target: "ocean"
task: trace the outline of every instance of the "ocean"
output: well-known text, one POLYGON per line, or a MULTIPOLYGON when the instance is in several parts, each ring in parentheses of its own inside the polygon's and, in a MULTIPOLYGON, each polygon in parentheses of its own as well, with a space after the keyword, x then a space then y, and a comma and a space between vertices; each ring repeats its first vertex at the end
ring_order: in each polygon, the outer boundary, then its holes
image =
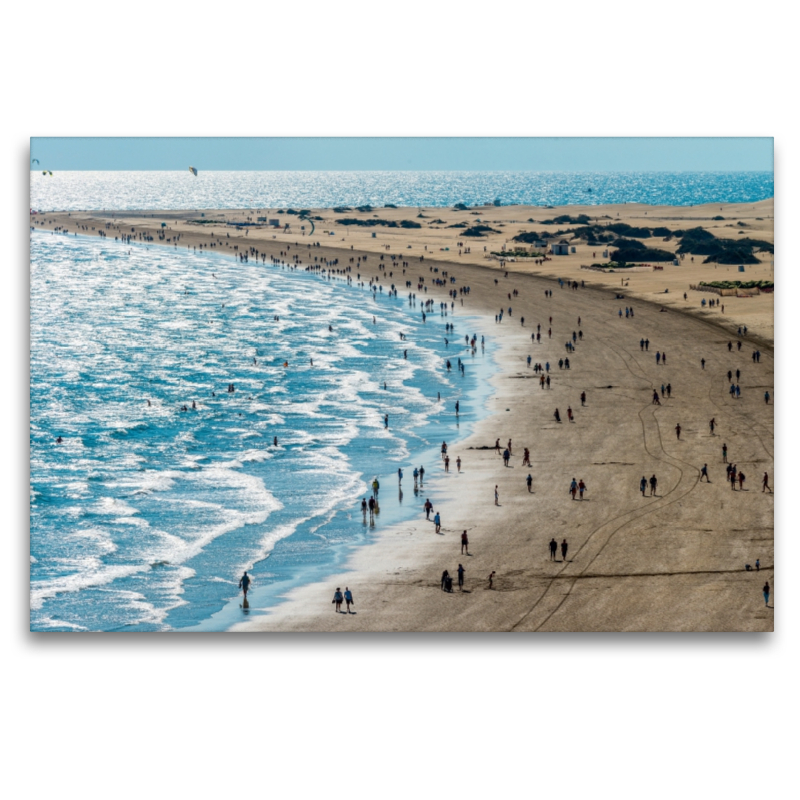
POLYGON ((398 268, 376 293, 336 277, 162 247, 37 232, 31 234, 30 361, 30 625, 33 630, 148 631, 227 628, 242 617, 237 581, 246 568, 254 578, 254 606, 272 606, 287 589, 329 575, 344 563, 352 548, 369 541, 373 529, 361 519, 360 502, 375 475, 382 484, 379 527, 419 514, 425 498, 413 490, 412 468, 424 464, 430 476, 441 469, 437 446, 467 431, 483 412, 491 344, 472 353, 463 340, 479 321, 435 307, 423 322, 420 298, 411 302, 398 268), (403 287, 397 298, 388 296, 392 282, 403 287), (399 485, 397 468, 407 473, 399 485))
POLYGON ((340 206, 383 205, 448 207, 458 203, 477 205, 486 203, 546 205, 592 205, 636 202, 657 205, 689 206, 713 202, 753 202, 774 197, 774 174, 770 172, 657 172, 639 173, 617 172, 317 172, 199 172, 196 177, 187 170, 176 172, 56 172, 51 176, 32 170, 30 206, 38 210, 118 210, 157 209, 323 208, 340 206))

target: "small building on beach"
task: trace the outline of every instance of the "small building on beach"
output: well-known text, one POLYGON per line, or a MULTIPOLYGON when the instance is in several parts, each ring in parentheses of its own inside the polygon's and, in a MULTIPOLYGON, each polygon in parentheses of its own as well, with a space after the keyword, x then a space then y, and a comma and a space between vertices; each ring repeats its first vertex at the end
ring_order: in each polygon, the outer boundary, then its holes
POLYGON ((569 245, 566 240, 562 239, 559 243, 552 243, 550 246, 550 251, 552 255, 569 255, 569 245))

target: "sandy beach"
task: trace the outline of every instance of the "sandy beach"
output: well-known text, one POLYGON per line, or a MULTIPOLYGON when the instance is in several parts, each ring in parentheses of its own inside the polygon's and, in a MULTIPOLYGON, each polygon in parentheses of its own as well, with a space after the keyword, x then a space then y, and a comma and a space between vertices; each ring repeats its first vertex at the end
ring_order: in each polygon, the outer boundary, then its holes
MULTIPOLYGON (((486 336, 499 346, 487 416, 467 439, 459 439, 454 418, 450 473, 432 463, 419 496, 419 514, 413 523, 377 529, 374 542, 355 551, 344 573, 299 589, 268 614, 252 613, 236 630, 303 631, 771 631, 774 617, 760 594, 765 579, 773 584, 773 494, 761 490, 765 471, 773 482, 773 295, 720 298, 726 310, 702 308, 701 300, 717 296, 689 289, 701 281, 773 279, 772 255, 763 251, 742 275, 735 265, 702 264, 703 257, 620 273, 585 269, 601 257, 600 248, 578 243, 569 255, 511 260, 491 255, 509 248, 519 232, 547 229, 543 221, 564 214, 676 229, 702 227, 721 237, 735 238, 742 229, 751 238, 773 242, 772 200, 754 204, 671 208, 633 205, 553 209, 515 206, 474 209, 373 209, 368 212, 312 210, 308 221, 293 217, 287 233, 267 227, 231 228, 230 222, 289 217, 273 211, 78 212, 32 216, 34 227, 90 235, 152 237, 154 243, 185 249, 213 245, 217 251, 289 259, 297 256, 302 267, 322 258, 339 258, 339 268, 362 256, 361 279, 398 284, 425 278, 425 299, 446 300, 446 290, 430 284, 444 270, 457 281, 446 289, 470 286, 470 295, 457 295, 455 311, 484 316, 486 336), (369 219, 419 220, 420 228, 342 226, 334 223, 341 217, 369 219), (482 238, 458 240, 461 229, 446 227, 478 219, 499 231, 482 238), (335 614, 330 600, 337 585, 355 593, 355 614, 335 614), (464 591, 442 592, 439 580, 444 569, 455 577, 459 563, 465 568, 464 591), (722 447, 746 478, 741 491, 727 483, 722 447), (421 507, 427 496, 441 515, 442 531, 437 535, 421 507), (740 370, 741 397, 730 396, 727 371, 740 370), (531 365, 549 363, 550 388, 542 387, 531 365), (568 542, 567 557, 551 560, 548 542, 568 542), (588 487, 583 500, 573 500, 568 491, 573 478, 588 487), (657 492, 640 493, 639 480, 657 475, 657 492), (493 446, 514 442, 508 467, 493 446), (468 531, 470 555, 461 555, 461 531, 468 531), (521 465, 525 447, 530 449, 531 467, 521 465), (744 570, 759 558, 761 570, 744 570), (541 342, 530 340, 540 324, 541 342), (578 282, 575 290, 555 279, 578 282), (564 345, 577 336, 573 353, 564 345), (710 481, 700 478, 705 463, 710 481), (635 316, 618 314, 630 306, 635 316), (566 356, 571 368, 558 368, 566 356)), ((673 239, 651 244, 674 252, 679 242, 673 239)))

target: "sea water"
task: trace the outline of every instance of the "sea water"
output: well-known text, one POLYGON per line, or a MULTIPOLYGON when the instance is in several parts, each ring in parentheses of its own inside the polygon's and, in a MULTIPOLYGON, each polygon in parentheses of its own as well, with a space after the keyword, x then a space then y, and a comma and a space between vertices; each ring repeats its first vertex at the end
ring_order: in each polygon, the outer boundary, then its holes
POLYGON ((196 177, 187 171, 54 172, 52 176, 31 171, 31 207, 40 210, 234 209, 249 208, 324 208, 371 205, 379 209, 385 205, 448 207, 460 202, 471 206, 490 203, 548 206, 628 203, 683 206, 722 202, 753 202, 774 197, 774 176, 772 172, 461 172, 409 171, 387 172, 328 172, 300 171, 248 172, 200 171, 196 177))
POLYGON ((369 540, 373 529, 362 518, 359 503, 374 475, 382 481, 380 525, 419 514, 425 496, 413 490, 412 467, 424 462, 430 475, 441 467, 436 450, 443 439, 452 440, 481 414, 487 384, 479 378, 490 353, 466 348, 464 336, 474 334, 471 318, 436 308, 422 322, 422 293, 410 304, 401 269, 389 267, 377 293, 340 279, 217 255, 40 232, 31 234, 30 359, 30 625, 33 630, 158 630, 226 627, 240 619, 238 578, 248 568, 262 605, 276 603, 287 588, 333 573, 354 547, 369 540), (401 287, 397 298, 387 296, 392 283, 401 287), (454 401, 461 403, 461 417, 454 418, 454 401), (459 357, 465 362, 464 374, 455 369, 459 357))

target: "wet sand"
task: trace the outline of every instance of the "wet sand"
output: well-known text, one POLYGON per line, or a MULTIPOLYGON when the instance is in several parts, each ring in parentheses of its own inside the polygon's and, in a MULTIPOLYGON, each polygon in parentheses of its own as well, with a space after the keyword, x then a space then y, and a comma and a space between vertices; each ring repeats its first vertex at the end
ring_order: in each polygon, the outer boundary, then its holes
MULTIPOLYGON (((629 287, 616 287, 617 276, 580 269, 571 257, 556 257, 540 266, 525 262, 510 264, 508 278, 495 262, 439 250, 419 261, 423 237, 415 230, 401 232, 413 249, 392 242, 383 253, 412 261, 405 278, 397 266, 392 280, 379 273, 373 248, 361 280, 379 277, 384 284, 423 277, 429 286, 432 266, 458 278, 455 287, 471 286, 462 311, 486 316, 485 335, 500 345, 488 414, 467 439, 459 441, 454 419, 450 474, 439 465, 427 465, 426 488, 418 495, 419 515, 412 523, 377 529, 374 542, 355 551, 345 572, 290 593, 289 600, 266 614, 252 607, 249 618, 233 630, 326 631, 662 631, 772 631, 773 610, 765 607, 760 590, 766 578, 773 585, 773 496, 760 490, 764 471, 773 483, 773 407, 764 403, 765 390, 774 398, 772 296, 724 299, 727 314, 699 310, 700 293, 689 291, 687 283, 714 271, 714 265, 684 265, 629 276, 629 287), (336 586, 349 586, 355 596, 355 614, 335 614, 331 600, 336 586), (720 449, 725 442, 730 460, 747 476, 743 492, 730 490, 720 449), (459 562, 466 568, 465 592, 443 593, 439 578, 445 568, 455 577, 459 562), (534 363, 550 361, 551 389, 541 389, 525 359, 530 353, 534 363), (435 534, 421 507, 428 495, 442 518, 442 535, 435 534), (548 541, 569 541, 567 560, 550 561, 548 541), (726 372, 741 369, 741 398, 731 399, 726 372), (514 442, 509 468, 494 451, 495 439, 514 442), (589 487, 584 500, 572 500, 567 491, 573 477, 589 487), (641 496, 638 480, 658 476, 657 496, 641 496), (588 282, 584 289, 560 288, 553 274, 588 282), (651 395, 664 384, 672 385, 672 396, 654 406, 651 395), (471 556, 460 555, 460 532, 468 530, 471 556), (563 345, 579 329, 584 334, 570 354, 563 345), (531 468, 521 466, 523 447, 531 449, 531 468), (497 325, 493 316, 510 305, 514 310, 497 325), (702 464, 707 462, 711 483, 699 482, 702 464), (670 280, 676 288, 662 297, 657 287, 670 280), (542 325, 542 343, 530 342, 537 323, 542 325), (635 308, 633 319, 617 316, 626 305, 635 308), (736 325, 748 324, 748 336, 736 337, 736 325), (667 352, 667 364, 656 364, 655 351, 667 352), (567 355, 572 368, 561 370, 556 362, 567 355), (760 557, 761 572, 744 571, 760 557), (533 475, 533 493, 527 493, 526 474, 533 475), (500 506, 494 506, 494 485, 499 486, 500 506), (649 339, 649 352, 640 351, 641 338, 649 339), (459 454, 463 462, 461 475, 454 468, 459 454), (715 436, 708 430, 711 417, 716 419, 715 436), (566 421, 570 405, 576 421, 566 421), (492 590, 486 577, 496 572, 492 590), (750 357, 759 348, 760 364, 750 357), (552 417, 558 407, 562 423, 552 417)), ((292 236, 290 255, 340 257, 340 268, 378 242, 346 238, 309 251, 303 237, 292 236)), ((229 252, 231 240, 275 256, 289 244, 288 234, 254 233, 216 239, 229 252)), ((194 233, 183 212, 171 212, 169 232, 183 231, 178 247, 211 241, 209 232, 194 233)), ((74 214, 42 217, 76 232, 79 219, 90 228, 104 217, 74 214)), ((718 213, 730 220, 735 210, 768 220, 768 229, 750 235, 771 240, 771 215, 759 204, 751 210, 729 207, 718 213)), ((164 214, 147 219, 130 215, 113 225, 160 226, 164 214)), ((444 300, 444 291, 430 287, 425 297, 444 300)), ((650 207, 648 221, 671 212, 650 207)), ((519 206, 491 210, 521 216, 519 206)), ((574 207, 545 213, 579 213, 574 207)))

